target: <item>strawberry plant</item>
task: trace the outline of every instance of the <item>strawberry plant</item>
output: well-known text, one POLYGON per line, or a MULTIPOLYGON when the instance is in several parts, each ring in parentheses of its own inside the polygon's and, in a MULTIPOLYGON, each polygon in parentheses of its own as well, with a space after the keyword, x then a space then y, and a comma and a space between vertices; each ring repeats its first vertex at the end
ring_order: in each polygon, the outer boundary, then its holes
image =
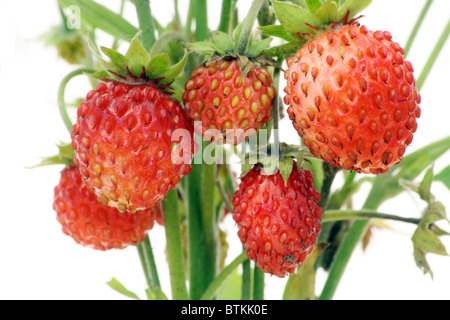
MULTIPOLYGON (((450 137, 438 137, 417 151, 409 147, 420 132, 422 115, 431 109, 422 102, 421 89, 450 32, 448 22, 423 69, 417 71, 407 55, 432 1, 427 1, 405 47, 401 46, 389 31, 368 30, 360 13, 371 4, 371 0, 253 0, 248 12, 238 12, 237 0, 222 0, 218 30, 211 30, 207 10, 212 3, 205 0, 191 0, 186 19, 182 21, 176 0, 174 20, 166 26, 158 22, 159 12, 152 12, 149 0, 122 1, 122 10, 117 13, 93 0, 57 0, 63 22, 61 28, 52 29, 45 39, 55 45, 62 58, 80 67, 63 78, 58 93, 59 110, 70 135, 58 155, 44 160, 40 165, 62 165, 61 182, 55 189, 54 209, 65 233, 81 245, 99 250, 112 250, 136 245, 147 284, 147 299, 159 300, 264 299, 266 277, 284 278, 280 299, 332 299, 356 246, 362 241, 367 244, 374 221, 393 220, 416 225, 411 245, 415 262, 424 273, 433 274, 427 254, 448 255, 440 237, 449 235, 445 207, 430 191, 436 180, 450 188, 449 166, 436 174, 433 164, 450 149, 450 137), (427 205, 423 213, 387 214, 378 210, 388 200, 393 200, 405 191, 416 193, 427 205), (75 120, 69 115, 65 95, 67 84, 78 75, 87 77, 92 87, 79 104, 75 120), (164 228, 166 248, 164 257, 154 255, 150 237, 156 221, 164 228), (290 145, 280 122, 285 114, 297 135, 290 145), (360 209, 353 202, 363 184, 371 187, 360 209), (135 7, 139 28, 126 19, 123 10, 125 6, 135 7), (68 28, 74 6, 80 14, 80 29, 68 28), (238 241, 243 251, 235 256, 228 255, 229 241, 238 241), (327 274, 323 288, 316 287, 315 276, 319 269, 327 274), (235 221, 232 232, 223 232, 221 224, 226 218, 235 221), (161 272, 168 272, 171 288, 163 287, 159 278, 161 272), (158 269, 154 259, 165 259, 168 269, 158 269), (112 45, 106 43, 99 34, 113 37, 112 45)), ((139 297, 114 278, 108 285, 132 299, 139 297)), ((399 12, 397 19, 407 19, 399 12)))

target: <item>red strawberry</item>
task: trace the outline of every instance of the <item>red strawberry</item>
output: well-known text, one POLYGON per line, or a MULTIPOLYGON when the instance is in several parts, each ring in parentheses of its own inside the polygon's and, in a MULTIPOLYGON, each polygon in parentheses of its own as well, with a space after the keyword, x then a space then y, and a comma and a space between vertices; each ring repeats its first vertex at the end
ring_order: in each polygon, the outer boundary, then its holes
POLYGON ((135 245, 143 241, 146 235, 147 231, 153 228, 155 219, 155 215, 158 210, 154 208, 145 210, 134 215, 123 215, 117 209, 108 207, 103 205, 96 200, 96 196, 90 192, 83 182, 79 170, 74 167, 62 171, 60 182, 55 188, 54 193, 54 202, 53 207, 57 214, 57 219, 61 223, 63 232, 74 239, 78 244, 98 250, 119 249, 123 249, 130 245, 135 245))
POLYGON ((303 138, 305 144, 314 155, 333 165, 363 173, 381 174, 387 171, 393 165, 401 161, 407 146, 411 144, 421 111, 418 105, 421 99, 417 91, 411 63, 403 59, 404 50, 396 43, 391 41, 390 32, 368 31, 365 26, 357 27, 353 25, 342 27, 338 30, 323 33, 313 41, 302 46, 294 57, 288 59, 289 70, 284 73, 287 80, 285 103, 290 105, 288 112, 298 132, 303 138))
POLYGON ((279 171, 275 175, 265 176, 260 167, 256 166, 243 177, 233 200, 234 210, 233 217, 239 227, 238 236, 246 249, 249 259, 253 260, 259 268, 265 272, 281 277, 293 272, 301 265, 312 250, 321 229, 322 210, 319 206, 320 195, 313 187, 313 177, 310 171, 298 168, 294 160, 293 169, 286 183, 279 171))
POLYGON ((79 168, 88 187, 95 193, 102 204, 117 208, 121 212, 134 212, 153 207, 164 198, 170 188, 173 189, 184 175, 190 174, 191 168, 190 163, 194 152, 193 127, 187 120, 179 103, 157 88, 151 85, 129 85, 112 81, 106 84, 101 82, 95 91, 90 91, 78 110, 78 121, 74 126, 72 134, 72 146, 75 152, 74 164, 79 168), (172 135, 179 128, 183 136, 172 141, 172 135), (182 156, 183 161, 172 161, 172 153, 182 156))
POLYGON ((273 100, 276 94, 275 89, 272 85, 272 79, 268 71, 264 68, 256 68, 250 71, 243 81, 237 60, 222 59, 200 66, 192 72, 191 78, 186 84, 183 99, 188 115, 193 121, 197 121, 195 128, 195 132, 200 135, 207 141, 213 141, 217 143, 239 144, 252 136, 271 119, 273 100))

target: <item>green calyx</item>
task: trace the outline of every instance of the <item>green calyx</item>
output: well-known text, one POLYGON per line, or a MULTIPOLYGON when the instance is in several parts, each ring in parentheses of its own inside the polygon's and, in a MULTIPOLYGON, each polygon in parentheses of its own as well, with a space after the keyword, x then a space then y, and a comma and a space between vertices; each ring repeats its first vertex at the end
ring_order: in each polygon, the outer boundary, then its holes
POLYGON ((255 166, 263 169, 265 175, 272 175, 280 172, 286 184, 292 172, 294 164, 294 160, 296 160, 296 164, 299 169, 303 166, 304 161, 309 162, 309 158, 314 159, 314 157, 307 148, 299 146, 281 143, 279 148, 273 145, 261 146, 258 149, 247 154, 241 167, 242 171, 241 177, 247 174, 255 166))
POLYGON ((133 39, 126 54, 124 55, 110 48, 102 47, 98 49, 95 44, 91 42, 91 47, 99 61, 102 71, 96 73, 92 76, 105 81, 111 80, 126 83, 132 85, 150 84, 158 87, 164 91, 170 93, 171 89, 170 84, 176 80, 183 72, 188 59, 188 51, 186 50, 182 59, 174 65, 170 66, 170 59, 168 53, 154 53, 150 54, 144 47, 141 37, 141 31, 133 39), (110 61, 106 61, 101 54, 106 55, 110 61))
POLYGON ((272 38, 260 39, 260 35, 254 34, 250 38, 248 45, 244 53, 240 54, 238 49, 242 28, 242 24, 235 29, 232 36, 226 33, 219 31, 215 31, 211 33, 211 40, 187 44, 188 47, 191 51, 199 53, 209 57, 207 62, 217 61, 222 59, 229 60, 236 60, 238 61, 242 76, 245 78, 248 73, 259 65, 264 66, 271 66, 277 68, 282 68, 279 64, 265 53, 272 41, 272 38))
POLYGON ((60 143, 60 144, 56 146, 58 147, 59 151, 57 155, 49 157, 42 158, 42 162, 29 168, 31 169, 54 165, 65 165, 66 167, 70 167, 74 165, 73 158, 74 160, 74 152, 70 143, 60 143))
POLYGON ((281 25, 277 25, 265 26, 260 28, 265 35, 281 38, 289 42, 299 42, 304 41, 304 38, 314 36, 328 28, 340 24, 347 24, 352 22, 358 14, 366 8, 371 2, 371 0, 292 0, 288 1, 284 0, 272 0, 272 4, 276 15, 281 25))

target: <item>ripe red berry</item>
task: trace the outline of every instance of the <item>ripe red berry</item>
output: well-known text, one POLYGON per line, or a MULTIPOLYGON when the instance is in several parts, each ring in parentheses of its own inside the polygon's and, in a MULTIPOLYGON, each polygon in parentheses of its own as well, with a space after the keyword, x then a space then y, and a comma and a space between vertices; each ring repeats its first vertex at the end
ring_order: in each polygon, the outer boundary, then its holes
POLYGON ((120 213, 117 209, 105 206, 98 202, 95 195, 90 192, 83 182, 79 170, 74 167, 64 170, 61 174, 60 183, 54 188, 54 200, 53 207, 57 214, 57 219, 62 226, 63 232, 74 239, 78 244, 98 250, 123 249, 131 245, 136 245, 143 241, 147 232, 153 228, 156 214, 159 209, 154 208, 139 212, 133 215, 125 215, 120 213))
POLYGON ((217 143, 239 144, 252 136, 271 119, 273 100, 276 94, 275 89, 272 85, 272 79, 268 71, 264 68, 255 68, 248 73, 245 79, 242 78, 237 60, 230 60, 223 59, 218 61, 208 63, 200 66, 192 72, 191 78, 186 84, 183 99, 189 118, 195 122, 195 132, 200 135, 207 141, 213 141, 217 143))
POLYGON ((241 183, 233 201, 234 209, 233 218, 239 227, 238 236, 246 249, 249 259, 253 260, 260 269, 267 273, 282 277, 295 271, 297 267, 301 266, 308 255, 312 250, 321 229, 321 219, 323 211, 319 206, 320 195, 313 187, 313 177, 310 171, 303 169, 298 169, 294 162, 293 170, 286 184, 280 172, 269 176, 264 175, 261 168, 255 167, 241 179, 241 183))
POLYGON ((122 212, 134 212, 153 207, 164 198, 169 189, 173 189, 184 175, 190 174, 191 168, 190 163, 194 153, 193 127, 187 119, 178 101, 172 99, 166 94, 152 85, 130 85, 113 82, 99 84, 96 90, 90 92, 78 110, 78 121, 74 126, 72 133, 72 146, 75 152, 74 163, 80 170, 85 182, 103 204, 116 208, 122 212), (180 137, 171 137, 176 130, 181 131, 180 137), (177 155, 182 161, 173 161, 173 154, 177 155))
POLYGON ((314 155, 333 165, 363 173, 381 174, 387 171, 391 166, 400 162, 417 129, 416 119, 420 117, 421 110, 418 105, 421 99, 417 91, 411 63, 403 59, 404 50, 396 43, 392 41, 390 33, 379 31, 368 31, 365 27, 347 26, 335 31, 325 32, 313 41, 302 46, 294 57, 288 59, 289 69, 284 73, 287 80, 285 103, 289 105, 288 112, 294 126, 314 155))

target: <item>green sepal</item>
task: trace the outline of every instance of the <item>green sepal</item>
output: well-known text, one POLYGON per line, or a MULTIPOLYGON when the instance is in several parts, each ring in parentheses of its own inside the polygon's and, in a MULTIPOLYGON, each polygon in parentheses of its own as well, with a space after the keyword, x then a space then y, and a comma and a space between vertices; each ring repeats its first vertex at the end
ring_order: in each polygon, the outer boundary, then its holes
POLYGON ((112 49, 104 47, 100 47, 101 51, 107 56, 114 65, 121 69, 123 69, 126 64, 125 63, 125 56, 118 52, 112 49))
POLYGON ((66 167, 70 167, 74 165, 73 160, 75 154, 70 143, 59 143, 61 144, 57 145, 59 151, 57 155, 49 157, 42 158, 42 161, 38 164, 28 168, 31 169, 54 165, 65 165, 66 167))
POLYGON ((160 53, 162 54, 158 54, 151 58, 150 64, 148 70, 150 71, 146 74, 151 78, 155 78, 159 76, 158 75, 169 69, 170 65, 170 60, 169 55, 165 53, 160 53))
POLYGON ((273 1, 274 10, 277 17, 279 21, 289 35, 294 39, 299 39, 300 37, 297 33, 310 33, 313 31, 306 23, 315 27, 317 27, 322 24, 318 17, 313 14, 309 10, 294 4, 286 3, 278 1, 273 1))
POLYGON ((255 44, 252 43, 246 53, 247 56, 253 58, 254 58, 262 54, 266 48, 268 48, 271 43, 273 39, 271 38, 267 38, 265 39, 264 39, 255 43, 255 44))
POLYGON ((288 183, 288 180, 292 172, 293 168, 293 158, 291 157, 285 157, 281 159, 279 163, 279 170, 285 182, 286 187, 288 183))
POLYGON ((343 3, 343 5, 339 8, 339 12, 338 21, 342 21, 349 10, 350 13, 347 19, 351 19, 355 17, 361 12, 365 9, 371 4, 372 0, 348 0, 343 3))
POLYGON ((445 247, 436 234, 430 230, 424 227, 417 228, 412 237, 412 240, 415 245, 415 247, 426 253, 431 253, 444 256, 448 255, 445 247))
POLYGON ((136 300, 141 300, 135 293, 127 289, 121 282, 114 278, 108 282, 107 283, 107 284, 110 288, 123 295, 129 298, 136 300))
POLYGON ((234 47, 233 40, 228 34, 220 31, 215 31, 211 33, 211 34, 213 42, 218 49, 222 52, 227 53, 233 50, 234 47))
POLYGON ((276 37, 284 40, 289 42, 293 41, 293 38, 288 34, 283 26, 279 25, 270 25, 266 26, 263 26, 258 28, 262 31, 264 35, 272 37, 276 37))
POLYGON ((189 43, 185 45, 190 49, 190 51, 199 53, 209 57, 210 56, 217 52, 220 54, 225 54, 225 52, 219 49, 214 43, 207 41, 199 41, 201 42, 189 43))
POLYGON ((163 72, 161 73, 160 77, 164 78, 159 82, 159 84, 164 85, 170 84, 171 83, 182 74, 186 66, 188 60, 189 54, 189 52, 186 48, 182 59, 176 64, 170 67, 163 72))
POLYGON ((316 13, 318 11, 322 4, 321 0, 306 0, 306 4, 308 8, 311 13, 316 13))
POLYGON ((124 57, 124 63, 125 63, 124 67, 128 68, 132 75, 136 77, 140 77, 143 73, 144 68, 148 74, 150 71, 150 63, 151 59, 146 49, 145 49, 141 40, 141 32, 139 32, 133 39, 127 52, 124 57))

